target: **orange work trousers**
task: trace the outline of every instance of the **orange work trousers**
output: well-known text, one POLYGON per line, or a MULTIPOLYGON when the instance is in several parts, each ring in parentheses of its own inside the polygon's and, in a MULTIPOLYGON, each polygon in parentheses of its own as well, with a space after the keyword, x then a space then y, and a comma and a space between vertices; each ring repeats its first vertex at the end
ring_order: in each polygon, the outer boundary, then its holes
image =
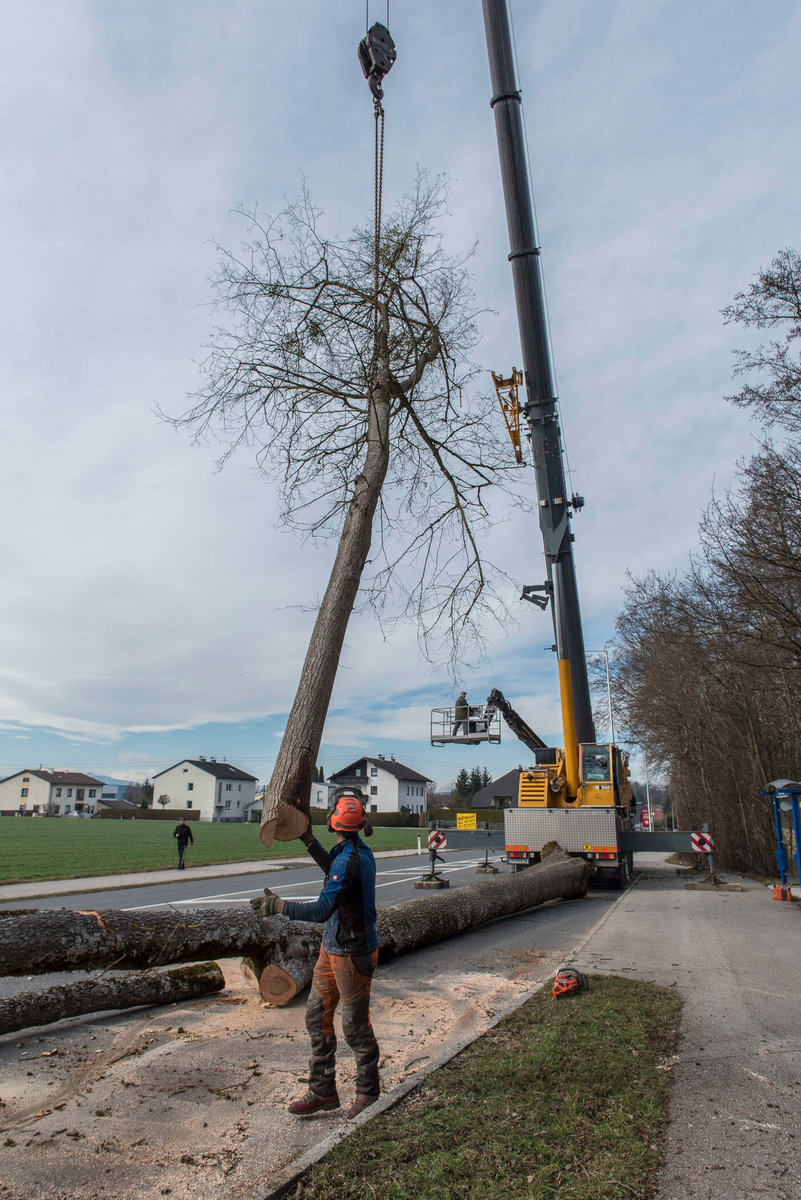
POLYGON ((312 1051, 309 1078, 310 1089, 315 1095, 327 1097, 336 1094, 336 1036, 334 1030, 334 1014, 340 1002, 344 1037, 355 1055, 357 1072, 356 1083, 357 1094, 376 1097, 380 1090, 378 1067, 379 1049, 370 1020, 370 994, 373 971, 377 963, 378 951, 362 958, 331 954, 322 947, 314 970, 306 1014, 306 1027, 311 1040, 312 1051))

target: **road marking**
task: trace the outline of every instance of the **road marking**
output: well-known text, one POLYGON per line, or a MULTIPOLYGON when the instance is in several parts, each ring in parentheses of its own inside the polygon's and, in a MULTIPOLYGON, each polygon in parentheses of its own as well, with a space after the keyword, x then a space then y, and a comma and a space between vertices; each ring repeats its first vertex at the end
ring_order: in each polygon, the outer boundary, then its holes
MULTIPOLYGON (((144 911, 157 908, 211 904, 228 904, 233 898, 245 896, 255 899, 263 895, 263 889, 247 889, 243 890, 184 899, 168 900, 147 905, 131 906, 121 909, 121 911, 144 911)), ((376 889, 391 886, 399 886, 413 881, 420 877, 420 866, 410 868, 377 872, 378 877, 389 875, 403 876, 402 878, 392 879, 376 884, 376 889)), ((440 874, 448 874, 473 868, 482 860, 473 859, 440 865, 440 874)), ((281 891, 299 887, 308 887, 309 881, 297 881, 282 886, 281 891)), ((319 895, 285 897, 297 902, 315 901, 319 895)))

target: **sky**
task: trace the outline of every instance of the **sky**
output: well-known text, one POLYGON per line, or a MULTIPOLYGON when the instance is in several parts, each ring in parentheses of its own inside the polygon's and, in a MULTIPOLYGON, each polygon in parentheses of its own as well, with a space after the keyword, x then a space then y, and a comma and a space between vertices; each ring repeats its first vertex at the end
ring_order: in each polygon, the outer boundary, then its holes
MULTIPOLYGON (((237 205, 275 212, 306 183, 332 231, 344 233, 371 215, 373 115, 370 96, 355 57, 365 20, 365 4, 261 0, 141 0, 135 5, 112 0, 7 0, 2 65, 4 164, 0 193, 4 285, 0 345, 0 395, 3 409, 0 625, 0 775, 43 764, 134 780, 200 754, 228 759, 265 781, 270 776, 333 548, 303 543, 278 525, 277 496, 244 450, 218 470, 219 444, 197 444, 157 416, 186 410, 215 319, 210 306, 217 243, 236 249, 246 234, 237 205)), ((512 1, 561 411, 573 488, 587 499, 573 526, 586 646, 597 651, 611 639, 628 572, 680 570, 696 541, 696 523, 712 492, 731 483, 738 458, 752 451, 757 430, 723 398, 732 391, 732 351, 750 336, 723 323, 720 311, 783 246, 800 244, 801 88, 796 64, 801 12, 796 3, 512 1)), ((485 313, 476 361, 504 374, 520 363, 480 0, 393 0, 389 19, 399 58, 386 82, 386 205, 400 199, 419 167, 452 178, 447 244, 456 252, 477 243, 474 286, 485 313)), ((433 749, 428 743, 429 709, 451 702, 456 690, 446 671, 421 661, 413 628, 400 627, 387 639, 367 612, 352 618, 319 758, 328 774, 364 754, 390 754, 447 788, 461 766, 483 765, 496 777, 527 757, 511 734, 497 747, 433 749)), ((477 702, 497 685, 549 742, 560 738, 550 616, 514 600, 519 621, 505 630, 490 629, 484 659, 466 666, 459 682, 477 702)), ((538 528, 517 512, 499 512, 493 550, 519 585, 545 578, 538 528)), ((386 20, 386 6, 371 4, 369 20, 386 20)))

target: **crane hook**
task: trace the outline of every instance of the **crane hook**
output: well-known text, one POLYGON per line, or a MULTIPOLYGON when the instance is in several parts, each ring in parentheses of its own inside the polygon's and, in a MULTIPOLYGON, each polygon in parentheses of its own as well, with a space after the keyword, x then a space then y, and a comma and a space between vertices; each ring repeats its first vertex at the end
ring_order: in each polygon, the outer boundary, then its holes
POLYGON ((374 98, 380 104, 383 98, 383 78, 389 72, 397 57, 395 44, 388 29, 377 21, 369 30, 360 43, 358 49, 359 62, 374 98))

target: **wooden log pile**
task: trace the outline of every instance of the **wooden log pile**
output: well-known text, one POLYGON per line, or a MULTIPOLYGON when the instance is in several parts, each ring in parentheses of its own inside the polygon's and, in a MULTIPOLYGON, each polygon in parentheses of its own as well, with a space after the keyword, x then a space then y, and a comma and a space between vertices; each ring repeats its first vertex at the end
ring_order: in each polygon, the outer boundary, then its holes
MULTIPOLYGON (((262 917, 255 902, 235 908, 128 912, 113 910, 27 910, 0 913, 0 975, 31 975, 50 972, 106 968, 115 971, 152 968, 220 957, 244 956, 243 973, 272 1005, 284 1005, 309 984, 320 946, 322 927, 277 916, 262 917)), ((379 959, 381 963, 504 916, 525 911, 553 899, 583 897, 592 869, 590 865, 557 849, 542 862, 516 874, 495 876, 378 911, 379 959)), ((0 1005, 0 1033, 84 1012, 125 1007, 126 990, 131 994, 130 1005, 187 999, 187 986, 205 987, 196 996, 218 989, 221 975, 215 963, 203 962, 204 972, 153 972, 148 976, 119 976, 55 988, 0 1005)))

